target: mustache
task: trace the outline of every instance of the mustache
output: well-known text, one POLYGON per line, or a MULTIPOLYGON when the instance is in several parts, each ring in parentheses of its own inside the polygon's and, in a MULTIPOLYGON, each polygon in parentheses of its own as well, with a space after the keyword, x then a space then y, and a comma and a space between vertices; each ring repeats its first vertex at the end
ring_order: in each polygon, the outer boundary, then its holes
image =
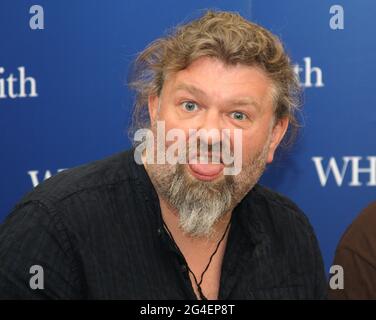
POLYGON ((220 163, 226 165, 231 165, 233 162, 226 161, 226 156, 233 158, 234 152, 230 145, 226 144, 221 141, 214 144, 208 143, 198 140, 192 149, 192 145, 188 145, 186 149, 186 155, 188 155, 188 162, 191 162, 192 160, 199 159, 204 161, 208 161, 210 163, 220 163))

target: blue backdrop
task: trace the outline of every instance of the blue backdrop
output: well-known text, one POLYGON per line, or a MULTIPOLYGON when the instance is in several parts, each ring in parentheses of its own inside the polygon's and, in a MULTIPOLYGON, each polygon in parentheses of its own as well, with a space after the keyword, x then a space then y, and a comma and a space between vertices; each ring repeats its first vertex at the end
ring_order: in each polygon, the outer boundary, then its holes
POLYGON ((89 162, 128 148, 131 144, 126 135, 132 104, 132 95, 125 85, 130 62, 150 41, 164 34, 167 29, 198 16, 206 8, 237 11, 245 17, 262 25, 281 37, 295 64, 305 91, 302 118, 304 125, 298 140, 292 150, 282 153, 262 178, 262 183, 292 198, 307 214, 316 231, 328 271, 332 261, 335 248, 343 232, 363 207, 376 198, 376 87, 374 82, 376 42, 375 27, 376 0, 353 1, 279 0, 177 1, 116 0, 106 1, 83 0, 47 1, 1 0, 0 5, 0 221, 4 218, 21 196, 43 180, 63 169, 89 162), (36 11, 29 12, 32 5, 39 5, 44 14, 44 29, 33 29, 36 11), (343 29, 338 27, 341 12, 344 22, 343 29))

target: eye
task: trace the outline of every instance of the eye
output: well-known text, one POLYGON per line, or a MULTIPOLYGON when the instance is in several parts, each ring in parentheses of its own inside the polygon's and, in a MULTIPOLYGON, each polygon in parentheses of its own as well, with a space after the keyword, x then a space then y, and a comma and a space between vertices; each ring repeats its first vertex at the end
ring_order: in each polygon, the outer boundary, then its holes
POLYGON ((197 110, 198 109, 198 105, 195 103, 191 101, 187 101, 182 103, 182 106, 185 111, 192 112, 197 110))
POLYGON ((246 114, 245 116, 245 114, 241 112, 235 111, 236 112, 232 112, 231 115, 232 118, 239 121, 243 121, 247 119, 248 118, 246 114))

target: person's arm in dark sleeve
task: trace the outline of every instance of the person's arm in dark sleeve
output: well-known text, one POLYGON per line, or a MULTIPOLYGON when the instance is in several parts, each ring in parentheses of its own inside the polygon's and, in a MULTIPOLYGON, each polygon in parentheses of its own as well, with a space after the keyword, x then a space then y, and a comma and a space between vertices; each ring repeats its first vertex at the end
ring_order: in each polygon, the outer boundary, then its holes
POLYGON ((79 271, 74 259, 73 249, 64 226, 56 213, 52 214, 41 202, 34 201, 17 208, 12 212, 0 226, 0 299, 76 299, 83 298, 83 291, 79 282, 79 271))
MULTIPOLYGON (((330 299, 376 299, 376 207, 376 202, 372 203, 360 213, 346 230, 337 247, 334 260, 333 265, 341 266, 343 271, 343 288, 338 288, 333 284, 331 289, 331 283, 329 280, 329 293, 328 295, 330 299)), ((336 276, 334 273, 332 282, 336 281, 336 276)))
POLYGON ((344 288, 342 289, 329 289, 329 299, 376 299, 376 267, 373 263, 352 250, 345 248, 339 248, 336 252, 336 256, 334 262, 335 265, 339 265, 343 268, 344 282, 343 280, 344 288))

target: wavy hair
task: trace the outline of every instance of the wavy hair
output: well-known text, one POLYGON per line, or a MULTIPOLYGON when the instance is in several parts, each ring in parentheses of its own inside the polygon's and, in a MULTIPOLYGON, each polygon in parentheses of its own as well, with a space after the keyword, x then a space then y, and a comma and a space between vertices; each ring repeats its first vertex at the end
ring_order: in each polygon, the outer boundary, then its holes
POLYGON ((247 20, 235 12, 229 12, 208 10, 204 15, 186 24, 178 25, 167 35, 157 39, 151 43, 139 54, 134 62, 130 77, 129 87, 135 91, 135 102, 129 134, 133 134, 138 128, 147 128, 151 125, 147 107, 149 95, 160 95, 166 75, 185 69, 195 60, 204 56, 214 57, 229 65, 243 64, 243 65, 260 67, 266 74, 273 84, 272 92, 275 116, 275 120, 288 117, 290 123, 288 133, 284 140, 285 146, 290 145, 300 126, 296 117, 296 113, 299 109, 300 103, 300 86, 289 57, 286 52, 279 38, 264 28, 247 20))

